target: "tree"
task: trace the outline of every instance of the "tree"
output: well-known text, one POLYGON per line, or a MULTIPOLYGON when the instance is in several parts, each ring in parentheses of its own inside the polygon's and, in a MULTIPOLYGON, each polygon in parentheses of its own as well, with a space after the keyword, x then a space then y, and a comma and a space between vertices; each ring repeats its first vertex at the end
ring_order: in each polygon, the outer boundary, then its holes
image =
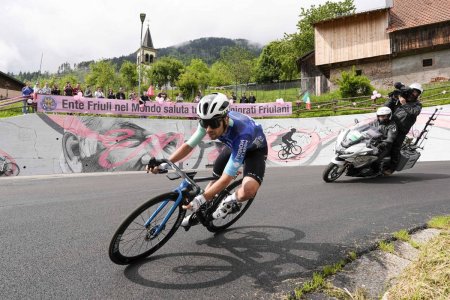
POLYGON ((258 83, 269 83, 280 79, 281 73, 281 64, 278 58, 277 48, 277 44, 281 42, 275 41, 270 43, 264 48, 257 61, 254 73, 255 73, 255 78, 258 83))
POLYGON ((314 50, 314 29, 313 24, 326 19, 336 18, 337 17, 355 12, 355 6, 353 0, 344 0, 340 2, 332 2, 328 1, 324 4, 317 7, 313 5, 308 9, 301 8, 300 19, 297 24, 298 32, 287 36, 289 38, 293 41, 297 56, 301 56, 313 50, 314 50))
POLYGON ((200 89, 206 89, 209 83, 209 70, 207 65, 200 59, 192 59, 189 66, 185 67, 185 72, 180 76, 178 81, 178 85, 181 90, 186 97, 190 97, 194 95, 200 89))
POLYGON ((138 84, 138 76, 136 64, 133 63, 128 61, 125 61, 122 65, 119 72, 120 74, 120 78, 123 84, 127 90, 131 90, 135 88, 138 84))
POLYGON ((184 68, 183 63, 179 60, 175 58, 171 57, 163 57, 155 62, 146 72, 147 77, 149 78, 150 82, 158 84, 159 86, 163 86, 170 82, 172 86, 179 78, 184 68))
POLYGON ((115 70, 115 66, 110 62, 103 60, 102 61, 91 63, 89 67, 90 71, 86 76, 86 83, 91 86, 104 88, 102 89, 106 90, 108 88, 117 86, 119 82, 120 82, 115 70))
POLYGON ((211 66, 210 71, 210 84, 213 86, 222 86, 229 85, 233 84, 233 77, 226 65, 222 62, 221 61, 217 61, 211 66))
POLYGON ((237 84, 243 83, 247 84, 250 80, 252 74, 253 64, 253 60, 254 56, 251 52, 244 48, 239 46, 233 47, 228 47, 221 51, 221 61, 226 65, 233 77, 234 82, 237 84))

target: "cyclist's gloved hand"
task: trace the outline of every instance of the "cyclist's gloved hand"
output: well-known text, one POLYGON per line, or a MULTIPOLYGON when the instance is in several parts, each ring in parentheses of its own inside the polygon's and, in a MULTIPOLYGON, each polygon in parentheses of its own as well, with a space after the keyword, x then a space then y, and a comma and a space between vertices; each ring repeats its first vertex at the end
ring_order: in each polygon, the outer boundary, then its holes
POLYGON ((196 212, 202 204, 206 203, 206 200, 202 193, 201 195, 196 196, 188 205, 183 205, 182 208, 187 210, 188 209, 194 211, 192 212, 196 212))

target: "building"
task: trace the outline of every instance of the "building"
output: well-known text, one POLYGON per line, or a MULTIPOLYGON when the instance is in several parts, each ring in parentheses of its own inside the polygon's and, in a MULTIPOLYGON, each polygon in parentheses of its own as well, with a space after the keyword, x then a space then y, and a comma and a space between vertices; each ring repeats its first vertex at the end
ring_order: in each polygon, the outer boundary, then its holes
POLYGON ((314 24, 315 32, 315 43, 314 60, 308 55, 301 58, 302 74, 306 77, 315 77, 319 71, 329 80, 328 84, 331 89, 335 88, 336 79, 340 77, 341 71, 347 71, 355 66, 356 73, 367 76, 375 86, 390 89, 394 82, 400 81, 409 84, 413 82, 427 83, 435 81, 445 81, 450 79, 450 0, 433 1, 429 0, 387 0, 385 8, 343 16, 336 18, 322 21, 314 24))
POLYGON ((25 84, 11 76, 0 71, 0 99, 11 98, 21 96, 21 91, 25 84))

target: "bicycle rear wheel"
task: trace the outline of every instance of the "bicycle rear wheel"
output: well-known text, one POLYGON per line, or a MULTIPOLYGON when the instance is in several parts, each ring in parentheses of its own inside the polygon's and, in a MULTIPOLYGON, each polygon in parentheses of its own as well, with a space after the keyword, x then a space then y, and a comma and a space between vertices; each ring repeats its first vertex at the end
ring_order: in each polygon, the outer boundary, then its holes
POLYGON ((302 150, 302 148, 301 147, 297 145, 293 145, 291 148, 291 150, 290 150, 293 155, 297 155, 301 154, 302 150))
POLYGON ((10 163, 6 163, 4 170, 5 170, 4 175, 7 176, 16 176, 20 173, 20 169, 18 165, 16 163, 8 162, 10 163))
MULTIPOLYGON (((209 231, 214 232, 218 232, 224 230, 229 227, 237 221, 246 211, 250 206, 254 199, 252 198, 244 202, 239 203, 240 207, 239 211, 234 213, 230 213, 224 218, 212 219, 206 227, 209 231)), ((212 202, 212 204, 208 211, 211 214, 216 210, 222 200, 228 196, 235 192, 242 182, 242 178, 232 183, 215 198, 212 202)))
POLYGON ((182 209, 181 204, 176 207, 159 234, 156 234, 156 230, 160 229, 161 223, 174 205, 179 194, 173 192, 160 195, 150 200, 139 207, 134 211, 124 220, 115 233, 110 243, 109 250, 109 257, 114 263, 122 265, 131 263, 137 260, 147 257, 156 251, 166 243, 178 229, 185 214, 185 210, 182 209), (161 209, 147 228, 144 225, 150 217, 161 205, 161 209))

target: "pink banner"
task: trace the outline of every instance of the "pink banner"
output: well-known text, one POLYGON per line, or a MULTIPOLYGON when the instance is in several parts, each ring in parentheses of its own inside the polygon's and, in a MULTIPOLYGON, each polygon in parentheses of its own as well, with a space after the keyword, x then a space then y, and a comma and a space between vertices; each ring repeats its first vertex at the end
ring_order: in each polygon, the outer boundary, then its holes
MULTIPOLYGON (((38 105, 38 112, 84 113, 88 114, 125 115, 154 116, 179 117, 196 117, 196 110, 197 104, 188 102, 184 103, 166 102, 160 103, 147 101, 144 105, 136 101, 128 100, 87 98, 77 97, 46 95, 38 95, 37 101, 38 105)), ((240 112, 253 117, 276 116, 288 116, 292 114, 292 102, 275 103, 243 104, 235 104, 231 105, 230 110, 240 112)))

